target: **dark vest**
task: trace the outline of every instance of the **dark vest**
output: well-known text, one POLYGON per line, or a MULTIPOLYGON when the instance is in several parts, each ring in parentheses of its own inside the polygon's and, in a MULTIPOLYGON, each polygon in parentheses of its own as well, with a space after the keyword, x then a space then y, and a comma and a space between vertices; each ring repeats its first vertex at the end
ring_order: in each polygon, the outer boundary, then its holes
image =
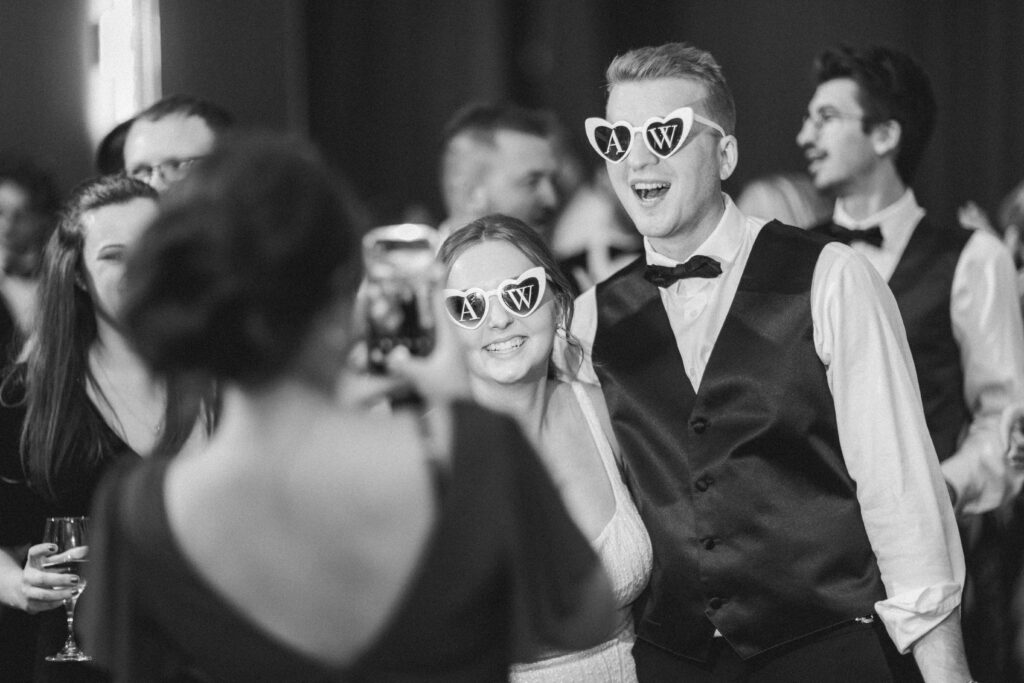
MULTIPOLYGON (((915 228, 889 282, 903 319, 920 386, 927 425, 940 462, 956 452, 963 429, 970 423, 971 410, 964 400, 964 378, 959 347, 954 337, 950 312, 951 294, 956 265, 973 232, 958 226, 952 229, 936 226, 924 218, 915 228)), ((822 232, 828 223, 814 229, 822 232)))
POLYGON ((597 286, 598 326, 592 355, 623 453, 625 476, 653 541, 654 566, 648 590, 635 607, 638 636, 681 656, 705 661, 716 627, 744 659, 852 618, 869 614, 885 593, 861 517, 854 487, 840 450, 833 403, 822 363, 815 353, 809 295, 814 266, 825 241, 774 221, 760 231, 696 395, 687 378, 658 288, 643 279, 643 257, 597 286))

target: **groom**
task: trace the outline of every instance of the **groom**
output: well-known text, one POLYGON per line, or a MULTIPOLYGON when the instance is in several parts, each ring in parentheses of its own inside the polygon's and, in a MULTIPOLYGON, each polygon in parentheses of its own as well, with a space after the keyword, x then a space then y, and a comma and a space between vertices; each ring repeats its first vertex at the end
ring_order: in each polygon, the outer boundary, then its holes
POLYGON ((636 608, 638 640, 634 652, 641 681, 841 681, 968 681, 958 611, 965 567, 953 514, 924 419, 909 349, 893 296, 868 263, 849 248, 789 227, 744 216, 720 189, 737 164, 734 103, 719 67, 709 52, 675 43, 626 52, 609 65, 607 119, 587 120, 589 142, 602 157, 619 200, 644 238, 645 256, 579 297, 572 332, 583 346, 582 368, 566 354, 565 368, 601 385, 609 405, 627 479, 652 539, 656 559, 649 589, 636 608))

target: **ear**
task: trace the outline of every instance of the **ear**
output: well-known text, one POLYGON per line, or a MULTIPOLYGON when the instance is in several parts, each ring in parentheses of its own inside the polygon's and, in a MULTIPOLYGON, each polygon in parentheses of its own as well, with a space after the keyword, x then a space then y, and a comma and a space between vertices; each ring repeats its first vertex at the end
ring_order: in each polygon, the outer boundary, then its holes
POLYGON ((873 127, 869 135, 875 153, 880 157, 893 154, 897 149, 901 141, 902 133, 901 125, 896 120, 890 119, 890 120, 877 124, 873 127))
POLYGON ((490 202, 487 193, 487 189, 482 181, 482 178, 477 178, 467 183, 466 190, 466 202, 467 214, 475 217, 486 215, 489 211, 490 202))
POLYGON ((734 171, 738 163, 738 142, 734 135, 726 135, 719 140, 718 144, 719 166, 719 172, 720 180, 724 181, 730 177, 734 171))

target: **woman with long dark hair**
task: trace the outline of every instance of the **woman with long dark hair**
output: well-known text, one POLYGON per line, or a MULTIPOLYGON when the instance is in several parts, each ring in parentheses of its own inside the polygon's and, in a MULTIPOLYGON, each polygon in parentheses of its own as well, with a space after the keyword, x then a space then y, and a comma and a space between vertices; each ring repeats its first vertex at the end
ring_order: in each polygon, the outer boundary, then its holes
MULTIPOLYGON (((150 374, 123 335, 118 320, 122 297, 124 266, 128 253, 157 213, 157 195, 147 184, 121 176, 107 176, 85 182, 72 192, 44 254, 35 331, 29 342, 26 362, 15 366, 2 385, 0 421, 0 599, 5 605, 33 614, 58 608, 79 577, 42 570, 42 563, 54 551, 42 541, 44 517, 86 515, 98 480, 115 462, 151 454, 160 442, 169 452, 202 441, 206 420, 191 420, 186 428, 165 429, 165 414, 184 415, 188 410, 168 410, 167 385, 150 374)), ((63 637, 63 612, 45 615, 40 647, 56 651, 63 637)), ((80 665, 46 664, 63 674, 80 665)))

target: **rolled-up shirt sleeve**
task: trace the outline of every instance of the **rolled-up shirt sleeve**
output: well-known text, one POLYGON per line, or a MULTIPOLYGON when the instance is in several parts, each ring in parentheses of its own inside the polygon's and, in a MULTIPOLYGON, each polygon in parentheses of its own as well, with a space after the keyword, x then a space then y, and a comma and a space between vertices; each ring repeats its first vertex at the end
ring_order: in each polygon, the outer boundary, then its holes
POLYGON ((916 640, 939 624, 960 604, 965 571, 963 553, 948 492, 926 424, 913 363, 900 314, 888 286, 864 258, 844 245, 830 244, 824 248, 815 269, 811 294, 816 351, 827 369, 827 378, 834 399, 840 443, 849 473, 855 482, 864 525, 879 567, 887 597, 874 607, 900 652, 908 652, 916 640))

